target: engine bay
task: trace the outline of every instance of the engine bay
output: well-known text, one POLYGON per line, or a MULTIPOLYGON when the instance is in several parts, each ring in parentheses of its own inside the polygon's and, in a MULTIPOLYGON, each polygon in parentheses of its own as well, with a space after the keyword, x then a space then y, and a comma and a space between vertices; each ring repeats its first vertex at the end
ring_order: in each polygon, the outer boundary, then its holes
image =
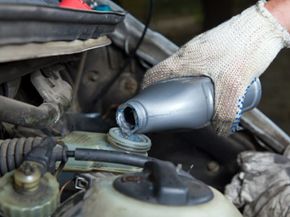
MULTIPOLYGON (((47 217, 90 216, 110 217, 151 216, 161 217, 182 216, 220 216, 227 217, 242 216, 243 207, 235 207, 224 195, 226 187, 240 170, 237 160, 242 152, 260 151, 281 154, 285 152, 290 142, 289 136, 255 106, 261 96, 260 86, 258 82, 249 107, 242 117, 240 131, 228 137, 218 137, 208 123, 212 114, 204 109, 211 101, 203 106, 206 97, 196 92, 189 97, 200 98, 195 104, 186 103, 186 111, 195 106, 200 112, 190 116, 178 116, 173 120, 170 106, 183 104, 176 101, 162 103, 158 94, 153 94, 149 100, 148 106, 153 115, 149 126, 144 130, 127 134, 119 128, 123 124, 132 129, 141 125, 142 120, 137 118, 128 100, 133 99, 136 104, 138 94, 142 92, 142 81, 146 71, 178 50, 178 46, 165 37, 149 28, 150 18, 144 24, 111 0, 86 0, 89 9, 78 9, 60 6, 58 1, 38 1, 34 0, 12 1, 0 0, 0 211, 0 216, 6 217, 29 216, 47 217), (170 112, 170 116, 157 117, 162 109, 170 112), (197 125, 183 128, 185 122, 192 123, 195 119, 197 125), (124 113, 122 118, 115 117, 122 108, 124 113), (126 101, 129 109, 122 106, 126 101)), ((164 98, 174 100, 174 93, 169 93, 164 98)))

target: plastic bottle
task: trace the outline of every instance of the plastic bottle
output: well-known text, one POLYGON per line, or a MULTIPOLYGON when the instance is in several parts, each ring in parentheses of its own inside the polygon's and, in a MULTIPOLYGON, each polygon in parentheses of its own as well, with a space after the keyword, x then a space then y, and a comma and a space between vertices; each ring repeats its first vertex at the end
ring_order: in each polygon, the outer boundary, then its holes
MULTIPOLYGON (((198 129, 207 126, 210 122, 214 113, 214 86, 210 78, 206 77, 188 77, 180 79, 174 79, 160 82, 145 89, 136 96, 119 106, 116 116, 117 122, 122 131, 128 134, 152 132, 157 131, 173 129, 184 129, 188 128, 193 129, 198 129)), ((261 97, 261 85, 258 79, 254 82, 253 82, 247 91, 244 103, 243 112, 251 109, 257 106, 261 97)))

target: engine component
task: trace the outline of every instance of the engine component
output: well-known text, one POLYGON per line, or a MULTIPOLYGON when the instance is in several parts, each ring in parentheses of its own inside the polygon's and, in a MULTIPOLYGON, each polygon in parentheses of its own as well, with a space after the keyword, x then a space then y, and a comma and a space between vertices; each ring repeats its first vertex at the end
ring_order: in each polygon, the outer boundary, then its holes
POLYGON ((99 178, 87 193, 81 209, 78 214, 71 216, 82 216, 91 217, 96 215, 96 213, 101 213, 102 217, 111 217, 115 216, 124 217, 135 217, 137 212, 139 217, 146 217, 150 216, 155 217, 174 217, 178 216, 183 217, 195 216, 212 217, 216 216, 231 217, 242 217, 237 209, 217 191, 208 187, 204 184, 188 175, 187 176, 179 175, 175 168, 172 164, 163 162, 156 162, 154 163, 147 163, 144 170, 140 173, 130 174, 118 177, 110 176, 106 176, 99 178))
MULTIPOLYGON (((138 154, 142 156, 147 156, 147 152, 151 146, 151 141, 147 136, 143 135, 135 135, 131 137, 126 137, 121 133, 119 128, 111 128, 108 134, 97 133, 81 132, 73 132, 61 140, 68 148, 68 150, 72 151, 82 149, 91 149, 99 151, 103 150, 112 151, 116 151, 120 153, 125 152, 133 154, 138 154)), ((84 153, 83 157, 86 157, 86 161, 80 161, 72 159, 69 159, 64 168, 64 170, 69 171, 79 171, 86 172, 95 170, 111 172, 127 172, 138 171, 139 169, 134 166, 127 166, 118 164, 101 162, 93 159, 89 159, 88 153, 84 153)), ((80 156, 80 152, 78 152, 80 156)))
MULTIPOLYGON (((55 171, 57 161, 67 161, 65 154, 65 150, 73 151, 82 149, 115 151, 122 158, 121 154, 125 152, 142 156, 147 156, 147 152, 151 146, 151 141, 146 135, 135 135, 127 138, 121 133, 119 128, 112 128, 108 134, 83 132, 74 132, 63 138, 44 138, 38 137, 32 138, 17 138, 0 141, 0 175, 3 175, 21 165, 24 160, 37 161, 45 167, 51 172, 55 171)), ((64 168, 67 171, 78 171, 85 172, 95 170, 114 172, 126 172, 139 171, 136 165, 126 166, 112 162, 101 162, 96 159, 89 159, 86 151, 78 151, 76 156, 82 157, 87 156, 86 159, 78 159, 80 160, 69 159, 64 168)), ((107 153, 103 153, 105 158, 106 154, 107 153)))
POLYGON ((70 104, 72 96, 72 88, 68 83, 61 79, 60 75, 57 71, 53 72, 49 75, 44 76, 40 71, 31 74, 31 80, 34 86, 42 97, 44 102, 38 107, 22 102, 2 96, 0 96, 0 101, 1 105, 0 110, 0 120, 10 123, 14 124, 28 127, 41 128, 46 128, 54 124, 58 121, 65 110, 70 104))
POLYGON ((47 171, 54 172, 56 168, 56 162, 66 162, 67 160, 66 154, 67 148, 65 145, 61 145, 56 142, 54 138, 49 137, 45 138, 37 137, 29 137, 31 138, 8 139, 0 142, 0 175, 4 175, 8 172, 13 170, 19 166, 25 161, 33 161, 38 163, 41 167, 42 173, 44 173, 47 171))
POLYGON ((9 139, 0 141, 0 175, 3 175, 10 171, 14 170, 14 169, 19 167, 24 160, 25 156, 31 151, 33 147, 35 147, 40 144, 43 140, 43 138, 39 137, 31 137, 29 138, 21 138, 9 139))
POLYGON ((0 208, 1 212, 4 216, 11 217, 48 217, 54 212, 58 205, 59 201, 59 185, 55 177, 50 174, 51 173, 46 173, 42 176, 39 168, 37 163, 26 161, 16 170, 12 172, 8 173, 0 179, 0 208))
POLYGON ((39 168, 38 169, 38 164, 33 162, 25 161, 19 168, 15 170, 13 177, 14 183, 14 187, 17 191, 26 193, 29 192, 35 192, 39 188, 41 177, 41 172, 39 168))
POLYGON ((68 157, 74 157, 75 160, 80 161, 97 161, 101 162, 114 163, 127 165, 139 167, 144 167, 145 163, 149 161, 153 161, 155 159, 148 157, 144 156, 135 154, 121 153, 123 152, 104 150, 90 149, 86 149, 78 148, 74 151, 68 151, 67 153, 68 157))
MULTIPOLYGON (((120 106, 116 114, 117 122, 123 132, 128 134, 139 133, 143 133, 161 130, 171 129, 186 128, 198 129, 208 125, 214 113, 214 92, 213 85, 209 77, 195 77, 193 78, 174 79, 160 82, 145 89, 138 95, 120 106)), ((261 96, 261 88, 259 80, 258 80, 252 84, 246 94, 246 98, 244 104, 243 111, 246 111, 255 107, 259 103, 261 96)))

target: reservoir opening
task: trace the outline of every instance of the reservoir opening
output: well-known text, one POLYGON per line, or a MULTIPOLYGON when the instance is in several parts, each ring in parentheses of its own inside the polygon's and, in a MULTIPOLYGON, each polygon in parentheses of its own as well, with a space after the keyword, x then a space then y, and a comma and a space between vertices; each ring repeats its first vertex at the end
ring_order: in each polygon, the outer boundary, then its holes
POLYGON ((128 107, 126 108, 125 108, 123 112, 125 121, 126 121, 130 128, 131 129, 135 128, 136 124, 135 114, 135 110, 133 108, 129 107, 128 107))

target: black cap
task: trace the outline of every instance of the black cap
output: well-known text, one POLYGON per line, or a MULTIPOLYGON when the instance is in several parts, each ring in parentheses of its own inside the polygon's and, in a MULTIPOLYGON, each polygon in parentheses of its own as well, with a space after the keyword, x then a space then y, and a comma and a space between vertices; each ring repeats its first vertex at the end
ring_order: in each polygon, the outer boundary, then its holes
POLYGON ((213 197, 213 193, 209 187, 183 171, 178 173, 175 166, 171 163, 162 161, 152 161, 145 164, 144 170, 142 172, 129 175, 125 175, 118 178, 114 181, 114 187, 117 191, 130 197, 139 200, 146 202, 163 205, 180 206, 186 206, 202 204, 210 201, 213 197))

